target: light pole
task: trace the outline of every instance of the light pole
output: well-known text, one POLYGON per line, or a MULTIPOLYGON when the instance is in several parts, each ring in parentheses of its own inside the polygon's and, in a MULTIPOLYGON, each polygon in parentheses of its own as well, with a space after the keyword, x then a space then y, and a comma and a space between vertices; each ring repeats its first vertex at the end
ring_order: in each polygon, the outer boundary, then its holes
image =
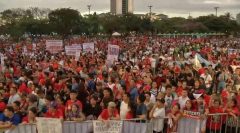
POLYGON ((218 9, 221 7, 214 7, 214 8, 216 12, 216 18, 218 15, 218 9))
POLYGON ((89 15, 90 15, 91 7, 91 5, 87 5, 89 11, 89 15))
POLYGON ((148 5, 149 8, 150 18, 151 20, 152 14, 152 7, 154 6, 151 5, 149 7, 148 5))

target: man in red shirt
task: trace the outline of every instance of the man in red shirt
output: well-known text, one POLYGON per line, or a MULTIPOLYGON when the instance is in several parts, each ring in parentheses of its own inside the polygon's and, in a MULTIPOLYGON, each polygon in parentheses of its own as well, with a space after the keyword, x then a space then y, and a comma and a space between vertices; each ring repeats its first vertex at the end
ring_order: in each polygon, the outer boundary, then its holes
MULTIPOLYGON (((208 119, 207 124, 208 130, 213 131, 213 132, 216 131, 218 132, 220 130, 224 119, 223 120, 223 116, 219 115, 212 115, 214 116, 209 116, 208 119)), ((222 107, 220 105, 220 100, 215 99, 214 101, 214 105, 210 107, 209 108, 210 115, 211 114, 223 113, 224 112, 222 107)))
POLYGON ((109 102, 108 104, 108 108, 103 110, 101 114, 99 115, 98 120, 119 120, 120 118, 118 111, 116 108, 116 104, 113 102, 109 102))
POLYGON ((77 104, 80 108, 82 111, 83 109, 83 107, 81 101, 77 100, 77 95, 78 95, 76 91, 74 90, 73 89, 70 93, 70 100, 69 100, 66 102, 65 111, 71 111, 71 108, 73 104, 77 104))

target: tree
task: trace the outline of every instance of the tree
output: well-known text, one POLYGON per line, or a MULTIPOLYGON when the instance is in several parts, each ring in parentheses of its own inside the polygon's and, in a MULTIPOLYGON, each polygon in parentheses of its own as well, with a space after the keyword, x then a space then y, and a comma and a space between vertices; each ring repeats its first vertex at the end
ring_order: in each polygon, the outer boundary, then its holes
POLYGON ((76 28, 79 23, 80 19, 79 12, 76 10, 75 10, 68 8, 63 8, 61 9, 57 9, 49 13, 48 18, 49 16, 49 21, 52 27, 53 27, 53 31, 59 34, 64 38, 71 34, 74 29, 75 28, 76 28))

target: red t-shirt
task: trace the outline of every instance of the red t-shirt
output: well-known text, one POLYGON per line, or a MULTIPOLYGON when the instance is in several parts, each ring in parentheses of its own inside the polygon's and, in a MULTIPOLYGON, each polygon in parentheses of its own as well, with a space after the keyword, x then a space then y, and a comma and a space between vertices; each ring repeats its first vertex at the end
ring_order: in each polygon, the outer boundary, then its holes
POLYGON ((50 118, 63 118, 64 116, 63 117, 63 112, 62 111, 57 109, 55 112, 52 112, 48 111, 45 113, 45 117, 50 118))
MULTIPOLYGON (((103 120, 107 120, 112 116, 109 116, 109 114, 108 109, 104 109, 100 115, 101 116, 103 120)), ((113 113, 113 117, 116 117, 118 115, 118 111, 116 108, 113 113)))
POLYGON ((130 112, 127 112, 126 117, 126 119, 133 119, 133 115, 132 112, 128 111, 130 112))
MULTIPOLYGON (((220 129, 222 125, 220 124, 222 124, 224 119, 223 116, 217 115, 213 116, 208 117, 207 123, 207 127, 213 130, 218 130, 220 129)), ((210 114, 221 113, 225 112, 222 110, 224 109, 220 107, 216 108, 214 107, 210 107, 209 110, 210 114)))
POLYGON ((75 101, 69 100, 66 102, 66 106, 64 106, 68 109, 66 110, 71 110, 71 108, 74 103, 78 105, 82 111, 83 107, 81 101, 77 100, 75 101))
POLYGON ((28 94, 30 94, 32 92, 30 88, 27 87, 25 83, 22 83, 19 88, 18 90, 20 93, 24 92, 28 94))
POLYGON ((182 95, 183 87, 179 86, 181 87, 177 87, 176 92, 178 96, 181 96, 182 95))
POLYGON ((22 119, 22 123, 23 122, 29 123, 29 120, 27 116, 26 116, 22 119))
POLYGON ((6 107, 6 104, 4 102, 0 102, 0 111, 3 112, 6 107))

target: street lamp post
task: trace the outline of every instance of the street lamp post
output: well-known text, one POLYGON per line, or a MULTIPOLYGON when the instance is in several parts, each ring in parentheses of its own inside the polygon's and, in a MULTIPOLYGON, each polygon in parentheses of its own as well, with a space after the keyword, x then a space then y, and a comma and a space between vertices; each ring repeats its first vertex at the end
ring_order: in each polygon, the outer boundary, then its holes
POLYGON ((149 7, 148 5, 149 8, 150 18, 151 20, 152 14, 152 7, 154 6, 151 5, 149 7))

